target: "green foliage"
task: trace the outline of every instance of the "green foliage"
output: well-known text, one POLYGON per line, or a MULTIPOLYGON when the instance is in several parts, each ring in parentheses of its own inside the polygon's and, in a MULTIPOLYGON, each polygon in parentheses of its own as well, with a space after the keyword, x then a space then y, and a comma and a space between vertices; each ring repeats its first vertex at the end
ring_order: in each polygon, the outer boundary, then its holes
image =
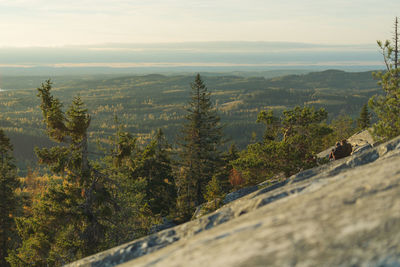
POLYGON ((279 130, 280 125, 280 121, 279 118, 275 117, 272 110, 263 111, 258 114, 256 123, 264 123, 266 126, 266 130, 265 128, 263 139, 272 141, 276 139, 277 138, 277 134, 279 130))
POLYGON ((62 110, 62 105, 60 101, 52 96, 50 92, 52 87, 52 84, 50 80, 48 80, 44 83, 42 83, 41 87, 37 88, 38 92, 38 96, 41 97, 42 101, 40 107, 42 111, 45 124, 46 124, 47 128, 48 135, 53 139, 58 142, 62 142, 63 141, 67 131, 65 124, 66 119, 64 114, 62 110))
POLYGON ((112 195, 117 207, 117 212, 112 219, 112 229, 108 234, 107 238, 114 244, 119 244, 130 241, 147 234, 151 226, 161 221, 161 217, 168 216, 175 206, 176 198, 176 194, 169 148, 161 129, 154 135, 152 141, 143 148, 138 145, 137 139, 127 132, 123 131, 123 127, 120 127, 115 135, 112 148, 109 154, 104 160, 100 162, 102 173, 115 182, 115 186, 111 189, 112 195))
MULTIPOLYGON (((293 107, 297 104, 311 103, 319 107, 325 106, 336 113, 345 112, 353 115, 371 94, 375 93, 375 89, 365 77, 368 73, 356 74, 332 71, 291 76, 267 80, 263 78, 223 77, 207 77, 207 83, 218 89, 212 95, 222 116, 231 122, 226 131, 243 146, 252 134, 262 128, 249 121, 258 113, 257 121, 264 123, 266 127, 262 141, 248 146, 246 150, 239 153, 234 147, 226 155, 220 152, 222 135, 219 117, 211 101, 211 96, 199 74, 192 85, 192 95, 186 115, 178 110, 185 98, 185 88, 189 80, 188 76, 166 76, 158 75, 72 80, 63 84, 63 90, 53 91, 51 82, 47 81, 39 88, 40 104, 33 100, 31 91, 1 92, 0 121, 12 135, 17 146, 24 146, 18 153, 26 155, 31 142, 48 148, 35 149, 40 162, 53 173, 53 180, 47 184, 47 189, 31 203, 31 214, 17 219, 17 226, 22 242, 21 246, 10 254, 9 261, 13 266, 32 266, 61 265, 87 255, 147 234, 149 227, 163 216, 167 216, 176 204, 179 215, 186 219, 191 217, 194 207, 207 200, 219 206, 222 196, 233 189, 227 178, 234 176, 245 180, 245 185, 253 184, 282 173, 286 176, 317 164, 315 155, 323 146, 322 138, 327 136, 331 129, 322 123, 327 117, 326 112, 320 109, 293 107), (175 136, 177 127, 185 120, 179 150, 182 162, 177 170, 178 178, 174 177, 171 166, 170 148, 162 132, 150 137, 149 132, 156 127, 162 127, 170 138, 175 136), (100 137, 100 142, 108 147, 106 157, 98 157, 97 162, 90 160, 90 137, 100 137), (116 129, 113 119, 117 111, 120 115, 125 129, 133 134, 119 130, 110 140, 106 140, 105 135, 111 135, 116 129), (48 136, 60 146, 43 139, 39 133, 43 128, 35 105, 40 105, 48 136), (82 98, 75 97, 65 113, 62 104, 72 98, 79 88, 82 98), (97 118, 91 119, 82 99, 90 106, 97 118), (272 110, 284 111, 280 118, 275 117, 272 110), (266 107, 271 109, 259 112, 266 107)), ((347 132, 349 119, 338 120, 337 133, 347 132)))
POLYGON ((182 130, 182 135, 180 143, 181 152, 180 173, 177 181, 178 195, 178 199, 177 207, 183 217, 188 217, 192 214, 194 207, 204 202, 205 189, 207 184, 220 167, 221 163, 221 155, 220 148, 222 140, 222 130, 220 124, 220 119, 212 105, 209 92, 198 74, 191 86, 192 89, 186 117, 186 122, 182 130))
POLYGON ((106 235, 113 213, 113 201, 110 190, 112 183, 90 164, 88 159, 87 132, 90 122, 90 118, 79 97, 75 98, 65 115, 61 109, 62 105, 60 101, 51 94, 52 87, 49 80, 38 89, 41 100, 41 106, 49 137, 58 142, 63 142, 64 146, 57 146, 50 149, 37 149, 37 153, 40 163, 48 165, 53 172, 63 177, 61 183, 52 182, 38 201, 34 203, 32 216, 24 218, 19 218, 18 223, 19 232, 23 242, 21 246, 10 258, 10 262, 14 265, 30 265, 35 266, 52 265, 61 265, 96 252, 107 247, 106 235))
POLYGON ((18 230, 23 243, 8 259, 13 266, 59 266, 91 254, 145 235, 153 224, 158 222, 161 216, 166 216, 174 207, 176 195, 169 151, 169 146, 161 130, 157 132, 153 140, 142 150, 137 144, 137 138, 119 128, 111 142, 111 152, 96 162, 89 160, 88 139, 87 131, 91 120, 81 99, 76 97, 65 114, 61 111, 62 103, 51 94, 52 84, 48 81, 38 89, 49 137, 64 145, 36 150, 40 163, 48 166, 53 173, 61 178, 54 179, 47 185, 47 189, 32 204, 32 213, 28 216, 18 218, 18 230))
POLYGON ((222 200, 224 199, 225 195, 222 190, 222 187, 219 180, 218 180, 217 176, 213 176, 213 177, 209 182, 206 187, 205 199, 207 202, 211 202, 212 208, 214 210, 218 209, 222 204, 222 200))
POLYGON ((273 111, 261 112, 257 120, 266 124, 266 133, 262 142, 249 145, 246 150, 240 153, 240 157, 232 162, 234 168, 244 177, 245 181, 244 185, 253 185, 279 174, 283 173, 286 177, 301 170, 313 167, 317 165, 316 153, 322 148, 322 139, 327 135, 331 133, 331 129, 322 123, 327 117, 327 112, 323 109, 316 110, 312 107, 296 107, 292 109, 283 111, 281 119, 274 117, 273 111))
POLYGON ((287 162, 286 156, 287 144, 281 141, 271 141, 267 142, 257 143, 248 145, 247 149, 242 151, 238 159, 232 162, 235 171, 239 173, 244 180, 245 181, 239 185, 241 187, 253 185, 272 177, 275 175, 285 171, 286 167, 285 162, 287 162))
POLYGON ((337 142, 348 138, 357 132, 358 129, 354 126, 354 121, 350 116, 346 115, 340 115, 333 119, 329 125, 329 126, 333 131, 329 134, 324 137, 322 141, 323 146, 320 148, 325 148, 329 147, 333 145, 337 142))
POLYGON ((19 200, 15 192, 20 184, 16 174, 16 168, 13 162, 13 157, 11 156, 12 148, 8 138, 7 138, 4 133, 0 128, 0 266, 8 266, 8 264, 5 260, 8 254, 8 251, 15 249, 18 240, 15 231, 15 225, 14 218, 17 214, 17 211, 19 207, 19 200))
POLYGON ((371 115, 369 111, 368 110, 368 105, 366 104, 364 104, 361 110, 359 118, 357 120, 357 125, 360 130, 363 130, 369 128, 371 125, 371 115))
POLYGON ((400 71, 399 67, 398 50, 398 36, 397 32, 398 26, 396 17, 395 29, 394 44, 388 40, 384 42, 378 41, 378 45, 382 51, 383 57, 385 63, 386 71, 374 73, 374 76, 379 80, 378 84, 382 87, 385 95, 377 96, 373 96, 369 101, 369 106, 376 114, 379 119, 377 123, 373 125, 373 134, 377 140, 385 140, 393 138, 400 135, 400 79, 399 75, 400 71))
POLYGON ((195 180, 190 176, 191 173, 189 168, 183 166, 179 168, 179 171, 176 178, 177 198, 176 207, 176 211, 177 218, 179 222, 184 222, 191 219, 193 213, 196 206, 195 197, 194 193, 196 188, 195 180))
POLYGON ((231 162, 235 161, 239 156, 239 152, 235 144, 232 144, 227 152, 225 152, 222 156, 223 166, 215 175, 218 180, 219 184, 220 182, 221 189, 224 194, 229 193, 233 188, 230 178, 232 171, 233 167, 231 162))
POLYGON ((234 187, 230 180, 233 169, 231 162, 239 157, 239 153, 235 145, 233 144, 229 147, 229 151, 223 153, 221 159, 221 165, 222 167, 218 169, 206 186, 205 191, 204 197, 207 202, 202 205, 201 211, 196 216, 201 216, 207 213, 214 211, 223 205, 223 201, 227 193, 234 189, 234 187))
POLYGON ((146 194, 146 198, 150 206, 152 213, 164 216, 168 215, 175 207, 176 199, 175 179, 172 170, 172 163, 169 150, 170 148, 161 129, 159 129, 153 140, 145 148, 141 154, 139 154, 140 161, 137 162, 137 167, 136 172, 139 177, 145 177, 147 182, 146 194))
MULTIPOLYGON (((88 208, 87 203, 81 198, 84 193, 81 187, 76 184, 66 183, 59 184, 54 179, 48 186, 48 190, 33 204, 31 216, 18 219, 18 229, 20 236, 23 241, 22 245, 17 252, 12 255, 11 262, 13 266, 59 266, 93 253, 99 249, 99 244, 106 228, 105 223, 102 219, 106 213, 110 213, 110 208, 106 209, 104 205, 99 205, 95 208, 91 207, 92 218, 87 215, 88 208), (97 220, 94 224, 94 219, 97 220)), ((96 192, 96 205, 101 203, 99 192, 96 192)))
POLYGON ((86 138, 86 133, 88 128, 90 124, 90 117, 80 97, 74 97, 71 107, 67 112, 67 119, 65 125, 72 140, 72 143, 79 144, 86 138))
POLYGON ((136 139, 127 133, 119 132, 118 137, 118 148, 113 153, 118 156, 113 159, 118 159, 114 172, 120 172, 129 180, 133 183, 141 180, 145 181, 144 190, 144 200, 149 207, 152 214, 162 216, 168 215, 174 208, 176 200, 175 180, 172 169, 172 161, 170 157, 170 145, 168 144, 162 131, 159 129, 149 144, 142 149, 137 146, 136 139))
POLYGON ((114 184, 110 189, 110 193, 114 202, 113 206, 114 216, 110 219, 111 225, 106 237, 108 241, 108 247, 110 247, 124 243, 140 237, 146 235, 150 227, 156 222, 146 199, 146 191, 148 187, 148 183, 144 177, 139 177, 135 176, 133 171, 134 167, 133 162, 137 155, 136 138, 125 132, 117 131, 116 138, 115 147, 107 157, 100 162, 103 166, 99 168, 114 184), (122 148, 125 153, 120 153, 122 148))
MULTIPOLYGON (((312 105, 318 108, 324 107, 333 118, 342 113, 356 118, 362 106, 373 95, 382 93, 371 76, 371 72, 346 72, 334 70, 321 71, 302 75, 292 75, 269 79, 262 77, 243 77, 224 74, 201 76, 209 88, 213 88, 212 98, 222 122, 227 122, 223 132, 242 149, 246 147, 254 131, 261 138, 263 131, 262 125, 256 124, 254 119, 261 110, 270 109, 279 113, 283 110, 292 108, 298 105, 312 105)), ((117 113, 126 130, 137 137, 140 145, 147 143, 151 138, 150 134, 154 129, 162 128, 169 142, 174 141, 186 114, 183 107, 187 97, 187 84, 194 79, 188 75, 148 75, 140 76, 136 75, 92 76, 56 76, 51 79, 57 86, 53 89, 54 95, 67 107, 75 95, 79 94, 91 112, 92 118, 89 131, 89 148, 93 151, 96 147, 94 140, 99 139, 102 145, 106 145, 107 137, 115 133, 114 117, 117 113)), ((36 107, 41 104, 35 94, 34 86, 41 77, 2 77, 2 84, 8 88, 16 88, 25 90, 12 90, 0 92, 0 124, 14 145, 14 154, 20 173, 26 173, 27 167, 36 167, 36 156, 33 151, 34 146, 49 147, 55 145, 44 135, 42 111, 36 107)))

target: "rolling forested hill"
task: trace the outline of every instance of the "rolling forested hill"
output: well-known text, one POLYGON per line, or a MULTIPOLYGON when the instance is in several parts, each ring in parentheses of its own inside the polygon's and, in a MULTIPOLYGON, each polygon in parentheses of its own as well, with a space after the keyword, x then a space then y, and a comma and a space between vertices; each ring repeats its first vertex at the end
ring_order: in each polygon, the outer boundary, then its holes
MULTIPOLYGON (((309 105, 326 108, 331 119, 340 114, 347 114, 354 118, 358 116, 362 105, 366 103, 371 96, 381 92, 370 72, 353 73, 334 70, 327 71, 271 78, 228 75, 207 75, 203 77, 217 107, 228 138, 235 142, 242 148, 251 141, 254 131, 260 138, 264 127, 255 123, 259 110, 268 109, 281 110, 298 105, 309 105)), ((54 85, 54 95, 58 97, 68 106, 74 95, 80 95, 86 104, 92 117, 90 132, 92 140, 98 139, 103 143, 115 132, 116 126, 115 117, 129 131, 139 137, 145 143, 150 133, 158 128, 162 128, 171 142, 174 142, 184 118, 186 104, 190 96, 190 83, 194 80, 194 75, 180 75, 168 76, 153 74, 141 76, 94 75, 90 76, 59 76, 52 78, 54 85)), ((34 166, 33 146, 47 146, 49 142, 44 133, 44 127, 35 88, 48 77, 31 76, 33 77, 2 77, 0 84, 7 91, 0 91, 0 127, 4 129, 14 144, 16 157, 20 168, 24 169, 29 165, 34 166)), ((95 143, 91 143, 92 149, 95 149, 95 143)))

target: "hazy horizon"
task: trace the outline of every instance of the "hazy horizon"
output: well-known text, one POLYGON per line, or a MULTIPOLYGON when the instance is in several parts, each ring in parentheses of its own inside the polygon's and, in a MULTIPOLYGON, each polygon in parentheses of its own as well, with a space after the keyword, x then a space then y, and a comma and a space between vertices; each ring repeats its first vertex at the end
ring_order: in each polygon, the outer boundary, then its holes
POLYGON ((308 0, 289 0, 282 2, 267 0, 250 0, 245 2, 237 0, 150 0, 146 1, 130 0, 56 0, 0 0, 0 17, 2 37, 0 41, 0 75, 18 74, 23 75, 54 73, 103 73, 130 72, 147 73, 193 71, 258 71, 293 68, 298 69, 317 69, 370 70, 382 67, 383 62, 375 41, 392 38, 393 22, 396 10, 400 10, 400 0, 387 0, 384 5, 374 0, 328 0, 324 1, 308 0))
POLYGON ((334 68, 348 70, 372 70, 384 65, 377 46, 373 44, 359 45, 326 45, 286 42, 181 42, 179 43, 123 44, 109 44, 86 46, 40 47, 10 48, 0 48, 0 74, 7 74, 19 72, 23 74, 36 73, 41 69, 51 72, 66 73, 74 69, 78 72, 83 69, 89 73, 114 73, 119 71, 126 72, 130 70, 143 73, 178 71, 255 71, 292 68, 297 69, 323 69, 334 68))

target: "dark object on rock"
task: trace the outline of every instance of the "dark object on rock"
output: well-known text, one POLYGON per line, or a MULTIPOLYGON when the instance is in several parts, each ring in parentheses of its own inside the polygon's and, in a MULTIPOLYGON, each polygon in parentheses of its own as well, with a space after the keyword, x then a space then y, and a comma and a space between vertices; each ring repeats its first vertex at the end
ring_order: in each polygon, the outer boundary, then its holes
POLYGON ((332 159, 336 160, 344 157, 344 150, 340 142, 338 142, 337 141, 336 146, 332 151, 329 157, 331 159, 332 159))
POLYGON ((347 140, 343 140, 339 143, 338 141, 336 144, 336 146, 332 151, 329 156, 329 159, 333 159, 335 160, 343 158, 351 155, 352 151, 352 145, 347 142, 347 140))
MULTIPOLYGON (((366 148, 366 144, 370 148, 377 146, 380 143, 375 142, 372 136, 369 132, 368 130, 366 130, 358 132, 349 138, 347 140, 348 143, 352 145, 352 151, 353 149, 352 155, 355 153, 359 153, 360 149, 364 151, 366 148)), ((334 151, 335 147, 336 146, 333 146, 317 154, 318 158, 328 158, 333 160, 333 155, 332 151, 334 151)))
POLYGON ((350 156, 352 152, 353 151, 352 146, 351 144, 347 142, 348 141, 344 139, 344 140, 341 141, 341 146, 343 147, 344 153, 344 157, 350 156))

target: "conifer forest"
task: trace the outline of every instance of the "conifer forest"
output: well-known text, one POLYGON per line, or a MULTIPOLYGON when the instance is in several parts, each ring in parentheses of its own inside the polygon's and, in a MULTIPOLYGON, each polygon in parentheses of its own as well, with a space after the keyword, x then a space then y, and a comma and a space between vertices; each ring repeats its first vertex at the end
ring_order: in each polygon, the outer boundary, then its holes
POLYGON ((179 224, 189 221, 198 207, 206 214, 222 207, 224 197, 231 192, 263 182, 273 185, 298 172, 327 163, 329 159, 316 157, 318 153, 331 147, 338 141, 348 138, 358 131, 369 129, 377 141, 383 142, 400 135, 400 91, 398 35, 396 18, 394 40, 378 42, 378 48, 382 52, 385 70, 378 71, 348 72, 340 70, 306 71, 300 74, 277 73, 272 78, 255 73, 188 73, 131 75, 127 74, 31 76, 1 76, 0 110, 0 266, 60 266, 147 235, 167 221, 179 224))

